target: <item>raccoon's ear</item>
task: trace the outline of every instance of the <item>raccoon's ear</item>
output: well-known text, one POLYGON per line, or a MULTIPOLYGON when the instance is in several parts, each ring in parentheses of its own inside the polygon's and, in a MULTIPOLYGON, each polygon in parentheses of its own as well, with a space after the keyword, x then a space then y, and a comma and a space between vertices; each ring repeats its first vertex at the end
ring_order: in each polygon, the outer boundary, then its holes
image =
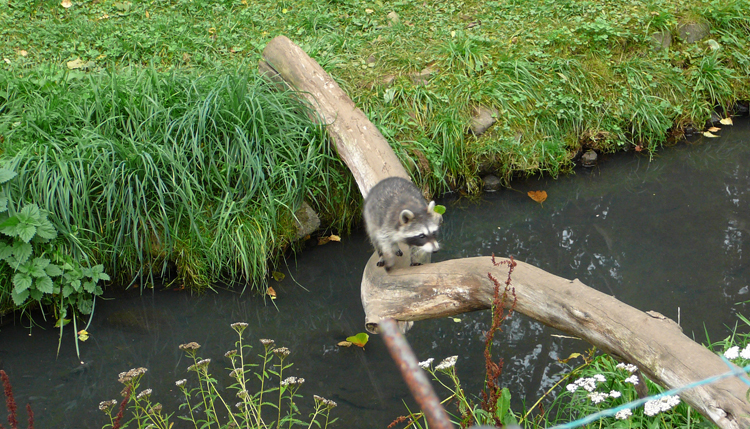
POLYGON ((414 216, 413 212, 407 209, 405 209, 401 211, 399 218, 400 222, 402 225, 406 224, 414 218, 414 216))
POLYGON ((430 202, 428 205, 428 212, 430 212, 434 211, 435 205, 435 200, 431 201, 430 202))

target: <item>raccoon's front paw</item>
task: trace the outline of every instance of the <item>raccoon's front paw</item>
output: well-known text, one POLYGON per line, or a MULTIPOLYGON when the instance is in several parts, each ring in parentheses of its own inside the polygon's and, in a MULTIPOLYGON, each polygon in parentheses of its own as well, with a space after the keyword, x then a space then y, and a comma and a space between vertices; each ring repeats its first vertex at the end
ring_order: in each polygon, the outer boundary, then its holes
POLYGON ((403 253, 400 249, 395 252, 396 256, 400 256, 399 257, 403 256, 403 253))
POLYGON ((376 264, 376 266, 381 267, 385 266, 385 261, 382 259, 380 259, 376 264))
POLYGON ((421 266, 422 264, 417 262, 413 262, 409 265, 412 266, 421 266))

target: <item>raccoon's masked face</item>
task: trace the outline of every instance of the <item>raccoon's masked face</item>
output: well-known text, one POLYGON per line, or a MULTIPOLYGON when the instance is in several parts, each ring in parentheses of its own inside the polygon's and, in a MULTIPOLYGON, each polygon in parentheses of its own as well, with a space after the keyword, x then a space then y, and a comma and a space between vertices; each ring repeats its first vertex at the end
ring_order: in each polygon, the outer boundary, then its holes
POLYGON ((411 246, 422 247, 423 251, 432 253, 438 251, 440 247, 437 240, 437 235, 441 216, 434 212, 434 202, 432 202, 428 208, 426 215, 420 216, 415 216, 410 210, 403 210, 400 215, 401 225, 399 233, 405 243, 411 246))

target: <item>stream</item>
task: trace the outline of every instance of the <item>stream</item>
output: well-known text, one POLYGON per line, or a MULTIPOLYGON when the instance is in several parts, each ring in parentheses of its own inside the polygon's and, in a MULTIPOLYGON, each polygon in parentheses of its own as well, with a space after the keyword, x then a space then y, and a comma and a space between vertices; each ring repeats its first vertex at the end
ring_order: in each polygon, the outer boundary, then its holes
MULTIPOLYGON (((547 177, 513 181, 511 188, 472 199, 447 197, 438 202, 448 206, 441 232, 441 250, 432 261, 486 255, 511 256, 562 277, 576 279, 643 311, 654 310, 680 322, 686 334, 703 343, 727 337, 741 314, 750 316, 750 255, 742 253, 750 244, 750 120, 736 117, 734 126, 723 127, 716 139, 701 137, 660 150, 651 160, 647 154, 625 153, 600 157, 598 165, 555 180, 547 177), (540 205, 526 195, 529 190, 545 190, 549 198, 540 205)), ((234 348, 236 335, 229 325, 240 320, 250 324, 245 337, 256 353, 263 351, 259 339, 268 338, 290 349, 293 366, 284 374, 306 378, 298 402, 306 413, 315 393, 338 403, 331 416, 340 418, 333 428, 383 429, 415 404, 380 338, 372 335, 365 349, 337 347, 338 342, 365 329, 359 290, 362 271, 373 250, 360 230, 338 241, 308 249, 286 260, 285 280, 269 282, 279 295, 275 301, 220 288, 200 296, 174 290, 106 291, 106 299, 97 301, 88 341, 80 344, 82 365, 76 356, 71 329, 65 329, 58 357, 58 331, 36 313, 32 328, 27 319, 3 320, 0 330, 0 367, 9 374, 24 427, 26 402, 32 403, 37 428, 97 428, 109 422, 97 406, 101 400, 120 399, 118 373, 142 366, 149 369, 140 388, 153 388, 152 400, 163 403, 167 411, 176 411, 182 396, 174 381, 194 377, 185 370, 192 363, 177 346, 194 340, 202 346, 198 355, 212 359, 210 369, 224 386, 228 386, 226 351, 234 348)), ((559 379, 566 366, 556 361, 590 348, 584 341, 556 336, 559 332, 519 314, 514 314, 495 337, 494 350, 505 362, 501 383, 509 388, 516 404, 532 404, 559 379)), ((480 311, 454 318, 418 322, 406 336, 420 360, 458 355, 457 371, 468 395, 479 395, 484 375, 483 334, 490 325, 490 312, 480 311)), ((175 428, 187 426, 177 419, 175 428)))

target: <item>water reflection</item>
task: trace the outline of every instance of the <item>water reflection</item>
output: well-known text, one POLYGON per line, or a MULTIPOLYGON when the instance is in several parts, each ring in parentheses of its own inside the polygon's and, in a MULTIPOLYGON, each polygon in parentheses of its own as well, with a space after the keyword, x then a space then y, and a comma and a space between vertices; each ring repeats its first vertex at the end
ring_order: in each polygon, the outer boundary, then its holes
MULTIPOLYGON (((676 319, 679 307, 685 333, 703 341, 705 328, 714 339, 726 335, 725 325, 734 325, 736 312, 748 313, 744 303, 750 286, 750 264, 744 250, 750 243, 750 124, 745 120, 723 130, 721 139, 684 144, 663 151, 650 162, 647 156, 628 154, 608 157, 598 167, 556 180, 544 178, 513 183, 513 188, 483 196, 481 203, 447 200, 448 210, 442 236, 443 248, 435 260, 494 254, 510 255, 565 278, 579 278, 582 282, 642 310, 654 310, 676 319), (529 190, 545 190, 550 197, 541 206, 525 196, 529 190)), ((82 346, 83 366, 76 359, 69 331, 64 335, 60 358, 56 358, 57 330, 5 325, 0 332, 0 366, 10 374, 19 404, 33 403, 38 427, 70 428, 99 427, 105 422, 97 407, 99 401, 118 397, 117 373, 142 365, 149 369, 143 386, 154 388, 154 398, 174 411, 180 399, 174 381, 186 377, 188 362, 176 346, 192 340, 202 344, 201 355, 213 359, 212 371, 228 386, 224 351, 233 348, 234 334, 228 325, 239 320, 249 322, 250 341, 260 351, 259 338, 272 338, 291 349, 294 366, 289 374, 307 379, 301 391, 311 407, 313 393, 338 401, 339 427, 383 428, 405 410, 402 400, 415 407, 380 339, 374 336, 365 349, 338 349, 336 342, 365 328, 359 293, 362 269, 372 251, 361 233, 344 240, 309 250, 288 261, 287 279, 273 285, 280 297, 273 303, 223 290, 197 297, 180 292, 119 293, 111 300, 98 302, 89 341, 82 346)), ((557 332, 516 313, 504 326, 492 347, 505 362, 502 382, 511 389, 517 405, 521 397, 528 405, 554 384, 563 366, 555 360, 589 348, 583 341, 552 336, 557 332)), ((458 368, 466 392, 478 393, 483 379, 483 336, 490 323, 487 311, 462 315, 458 322, 449 319, 418 322, 407 337, 421 360, 459 355, 458 368)))

